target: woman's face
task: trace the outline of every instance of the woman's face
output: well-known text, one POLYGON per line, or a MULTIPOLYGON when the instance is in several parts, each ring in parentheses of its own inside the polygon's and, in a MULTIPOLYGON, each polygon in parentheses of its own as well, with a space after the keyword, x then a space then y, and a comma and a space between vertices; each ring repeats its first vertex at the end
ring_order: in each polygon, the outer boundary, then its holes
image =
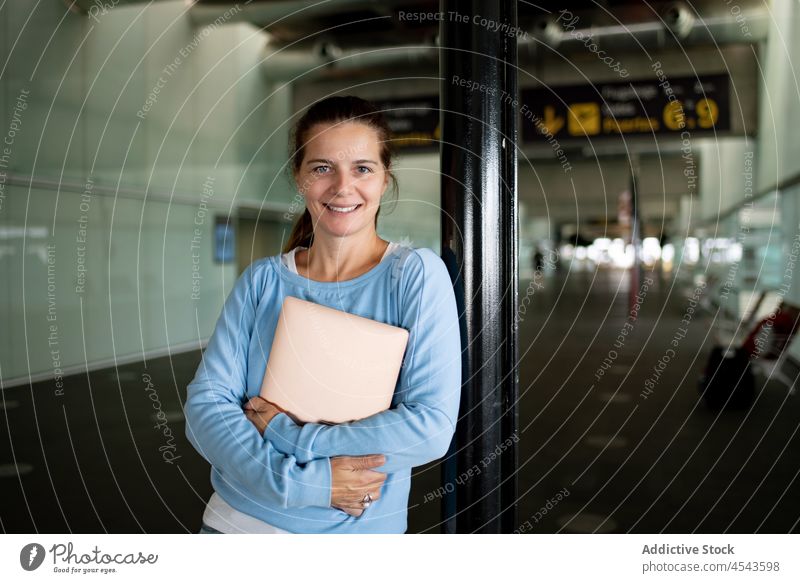
POLYGON ((299 190, 305 197, 306 205, 311 215, 315 233, 322 231, 337 237, 352 235, 366 229, 375 230, 375 218, 382 195, 388 183, 388 174, 382 164, 377 132, 366 124, 355 122, 346 122, 337 124, 318 124, 309 130, 304 150, 304 157, 299 170, 295 177, 299 190))

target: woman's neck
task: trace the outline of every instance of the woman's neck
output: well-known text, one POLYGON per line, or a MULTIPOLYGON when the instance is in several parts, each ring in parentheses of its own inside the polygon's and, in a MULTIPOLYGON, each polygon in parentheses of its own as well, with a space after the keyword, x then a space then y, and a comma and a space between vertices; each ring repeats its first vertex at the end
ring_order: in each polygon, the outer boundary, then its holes
POLYGON ((357 277, 367 272, 380 262, 389 244, 374 232, 362 236, 336 237, 331 238, 316 234, 310 248, 298 250, 295 255, 295 263, 299 274, 314 281, 327 282, 346 281, 357 277))

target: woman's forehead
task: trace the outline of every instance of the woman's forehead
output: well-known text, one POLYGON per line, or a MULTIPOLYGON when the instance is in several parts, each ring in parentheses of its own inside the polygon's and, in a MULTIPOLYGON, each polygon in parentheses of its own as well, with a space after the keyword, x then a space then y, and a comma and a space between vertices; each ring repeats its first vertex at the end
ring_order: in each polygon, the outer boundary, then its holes
POLYGON ((332 155, 334 160, 348 160, 368 158, 367 154, 379 155, 380 149, 379 137, 377 131, 366 124, 355 122, 347 122, 336 124, 317 124, 310 129, 306 146, 307 157, 310 158, 316 155, 323 155, 329 159, 332 155))

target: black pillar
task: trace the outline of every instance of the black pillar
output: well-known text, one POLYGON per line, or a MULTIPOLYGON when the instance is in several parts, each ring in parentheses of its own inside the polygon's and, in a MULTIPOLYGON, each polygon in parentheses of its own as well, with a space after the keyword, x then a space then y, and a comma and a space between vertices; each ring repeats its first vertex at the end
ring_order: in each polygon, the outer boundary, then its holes
POLYGON ((462 389, 460 417, 451 449, 445 464, 444 532, 478 532, 495 533, 510 532, 516 528, 517 408, 518 387, 516 314, 517 300, 518 225, 516 145, 517 141, 517 36, 497 31, 514 31, 517 23, 515 0, 441 0, 440 62, 442 245, 442 255, 453 279, 461 316, 462 342, 462 389))
POLYGON ((642 227, 640 214, 638 190, 639 158, 638 154, 630 154, 630 182, 631 212, 630 222, 631 226, 630 230, 631 234, 630 240, 634 254, 634 259, 630 271, 629 306, 632 311, 636 303, 643 275, 643 268, 641 260, 642 250, 642 227))

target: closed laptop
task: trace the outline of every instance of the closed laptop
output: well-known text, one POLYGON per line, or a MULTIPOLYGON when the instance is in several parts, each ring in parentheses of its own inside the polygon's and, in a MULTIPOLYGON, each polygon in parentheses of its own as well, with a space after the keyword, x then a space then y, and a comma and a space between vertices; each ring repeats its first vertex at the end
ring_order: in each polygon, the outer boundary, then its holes
POLYGON ((334 424, 361 419, 388 409, 391 403, 410 333, 405 329, 287 295, 281 309, 261 389, 260 395, 285 410, 297 421, 334 424))

